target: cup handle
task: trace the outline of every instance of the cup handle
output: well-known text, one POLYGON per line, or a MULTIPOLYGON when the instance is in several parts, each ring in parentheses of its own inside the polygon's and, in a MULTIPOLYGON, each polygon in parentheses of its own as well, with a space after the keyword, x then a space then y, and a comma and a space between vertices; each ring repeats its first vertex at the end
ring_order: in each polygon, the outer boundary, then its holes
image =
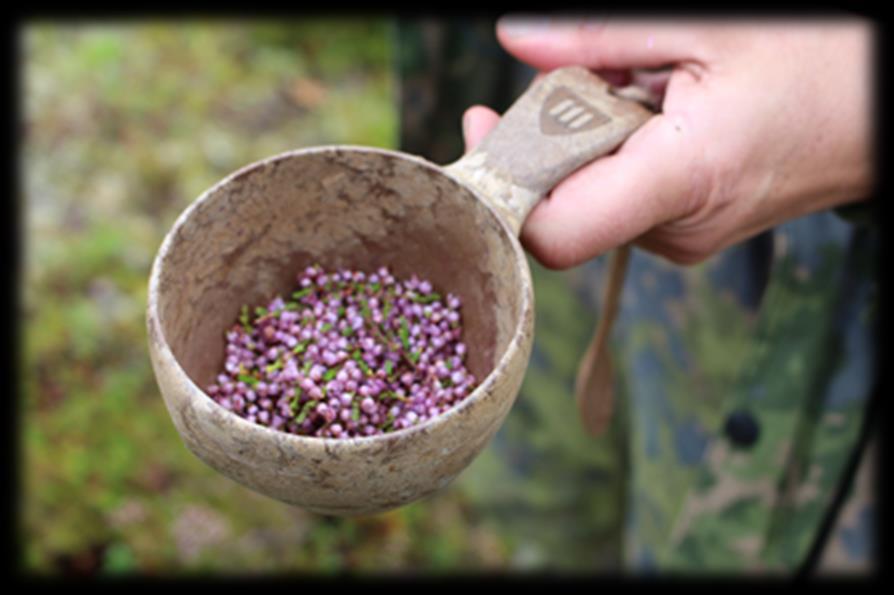
MULTIPOLYGON (((604 80, 582 67, 575 66, 557 69, 534 82, 503 116, 500 122, 476 148, 444 169, 462 182, 474 188, 506 221, 517 236, 528 214, 535 204, 560 181, 579 167, 612 151, 652 116, 659 103, 653 95, 638 87, 613 88, 604 80)), ((618 307, 631 247, 626 245, 616 249, 611 261, 602 315, 586 352, 580 363, 575 384, 575 398, 583 424, 589 434, 596 436, 604 432, 610 421, 613 410, 613 364, 607 345, 618 307)))
POLYGON ((503 216, 517 236, 526 217, 535 204, 561 180, 583 165, 614 150, 653 114, 644 104, 649 104, 649 98, 636 88, 615 89, 598 76, 578 65, 554 70, 535 81, 509 109, 498 124, 478 146, 457 161, 443 168, 446 172, 473 188, 495 209, 503 216))

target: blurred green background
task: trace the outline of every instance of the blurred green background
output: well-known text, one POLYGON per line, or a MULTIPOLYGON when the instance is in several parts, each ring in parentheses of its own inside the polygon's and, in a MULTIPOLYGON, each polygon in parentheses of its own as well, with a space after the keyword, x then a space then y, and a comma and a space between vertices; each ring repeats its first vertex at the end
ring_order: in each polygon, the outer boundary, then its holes
POLYGON ((617 568, 623 492, 616 427, 598 441, 585 436, 576 417, 570 382, 595 320, 586 296, 572 289, 583 270, 551 272, 532 263, 537 303, 536 349, 518 403, 488 449, 448 488, 428 499, 385 514, 355 519, 326 518, 262 497, 214 472, 186 450, 171 422, 155 383, 147 354, 144 317, 149 269, 158 246, 180 212, 210 185, 239 167, 276 153, 303 146, 342 143, 397 148, 398 116, 394 23, 385 18, 317 18, 289 22, 153 21, 60 23, 35 21, 20 26, 22 144, 20 148, 24 257, 22 302, 24 316, 20 404, 20 558, 26 572, 39 574, 356 573, 598 572, 617 568))

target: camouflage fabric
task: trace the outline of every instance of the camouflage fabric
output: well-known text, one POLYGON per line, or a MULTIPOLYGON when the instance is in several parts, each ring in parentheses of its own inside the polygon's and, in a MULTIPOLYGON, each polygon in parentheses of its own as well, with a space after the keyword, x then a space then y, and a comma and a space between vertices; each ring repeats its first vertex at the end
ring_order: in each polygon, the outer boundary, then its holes
MULTIPOLYGON (((789 571, 800 566, 813 543, 857 439, 874 379, 875 258, 878 239, 871 229, 854 226, 829 211, 791 221, 744 244, 729 249, 700 266, 684 270, 638 252, 633 260, 616 330, 625 378, 625 398, 630 411, 630 505, 626 529, 626 558, 635 569, 789 571), (749 446, 728 427, 732 415, 749 418, 758 434, 749 446)), ((853 514, 864 525, 845 529, 861 532, 862 546, 844 549, 855 559, 869 556, 871 503, 867 501, 861 511, 853 514)))
POLYGON ((876 528, 879 527, 875 495, 877 491, 876 474, 878 468, 877 435, 862 458, 854 482, 849 488, 848 497, 837 518, 830 537, 822 551, 817 571, 821 575, 835 575, 866 574, 876 570, 877 542, 876 528))
MULTIPOLYGON (((516 405, 490 447, 457 482, 487 518, 515 538, 519 566, 678 573, 797 572, 813 549, 856 445, 876 375, 874 331, 878 300, 875 276, 879 232, 872 226, 831 211, 796 219, 723 252, 695 267, 680 267, 634 249, 612 342, 618 380, 618 409, 607 436, 593 440, 582 432, 571 394, 576 367, 598 318, 605 257, 564 272, 547 271, 531 261, 535 284, 536 324, 533 358, 516 405)), ((493 35, 493 21, 400 22, 402 148, 445 164, 461 154, 460 116, 469 104, 484 103, 502 112, 527 84, 532 72, 516 68, 511 83, 493 75, 495 62, 509 69, 493 35), (444 39, 465 39, 465 43, 445 44, 444 39)), ((866 455, 820 558, 820 571, 864 571, 872 566, 874 546, 873 457, 866 455)))

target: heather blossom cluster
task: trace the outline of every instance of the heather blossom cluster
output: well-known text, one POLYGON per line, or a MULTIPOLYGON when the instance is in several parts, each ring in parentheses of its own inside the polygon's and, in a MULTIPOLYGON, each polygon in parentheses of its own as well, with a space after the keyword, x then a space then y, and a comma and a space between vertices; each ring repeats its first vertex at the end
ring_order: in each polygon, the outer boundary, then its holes
POLYGON ((333 438, 371 436, 413 426, 437 416, 472 393, 477 380, 465 367, 466 346, 461 340, 462 331, 459 296, 448 294, 445 298, 435 292, 431 283, 414 275, 407 280, 398 280, 385 266, 372 273, 348 270, 328 271, 314 264, 298 275, 298 287, 287 301, 277 295, 266 307, 242 308, 238 323, 226 332, 226 360, 216 383, 207 387, 207 393, 220 405, 254 423, 300 435, 333 438))

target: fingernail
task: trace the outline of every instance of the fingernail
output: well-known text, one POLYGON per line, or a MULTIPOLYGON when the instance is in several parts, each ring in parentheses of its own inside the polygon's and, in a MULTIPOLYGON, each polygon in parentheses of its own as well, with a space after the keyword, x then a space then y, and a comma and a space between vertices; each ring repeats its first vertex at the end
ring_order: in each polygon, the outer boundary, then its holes
POLYGON ((554 20, 550 18, 536 15, 511 15, 499 19, 498 24, 499 29, 507 35, 514 38, 542 34, 550 30, 554 24, 554 20))

